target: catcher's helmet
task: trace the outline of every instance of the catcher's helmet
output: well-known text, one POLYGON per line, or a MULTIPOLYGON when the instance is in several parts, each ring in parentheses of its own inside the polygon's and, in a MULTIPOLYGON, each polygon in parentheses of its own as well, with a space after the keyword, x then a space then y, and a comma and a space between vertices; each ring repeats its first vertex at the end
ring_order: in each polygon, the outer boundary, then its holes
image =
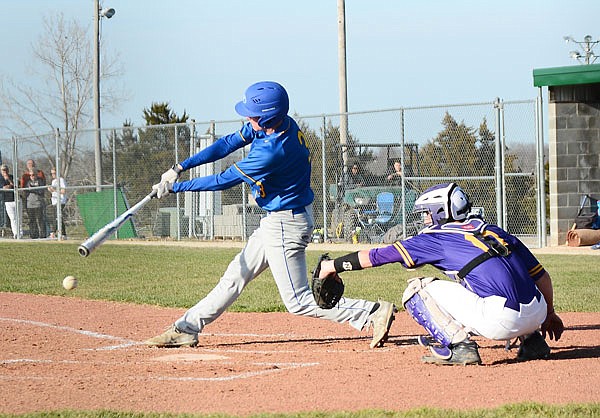
POLYGON ((288 95, 284 87, 275 82, 269 81, 262 81, 254 84, 247 88, 242 101, 236 104, 235 109, 238 114, 248 117, 260 117, 257 124, 263 128, 270 128, 275 126, 284 119, 288 112, 289 108, 289 100, 288 95))
POLYGON ((443 224, 453 221, 458 221, 466 219, 471 208, 472 204, 467 194, 455 183, 446 183, 437 185, 429 188, 416 199, 414 207, 414 212, 418 213, 423 212, 430 212, 432 220, 434 225, 443 224))

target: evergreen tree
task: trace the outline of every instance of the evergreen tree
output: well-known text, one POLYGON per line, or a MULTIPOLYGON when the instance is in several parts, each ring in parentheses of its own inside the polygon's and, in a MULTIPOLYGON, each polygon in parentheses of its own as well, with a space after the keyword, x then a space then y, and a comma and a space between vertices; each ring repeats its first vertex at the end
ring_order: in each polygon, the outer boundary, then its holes
MULTIPOLYGON (((178 151, 177 160, 181 161, 188 156, 191 132, 189 127, 186 123, 189 117, 185 111, 181 117, 171 110, 168 103, 152 103, 151 107, 143 109, 143 114, 147 128, 138 130, 137 136, 129 121, 125 121, 121 133, 115 138, 116 150, 116 164, 118 176, 117 183, 124 188, 128 195, 133 195, 134 199, 149 193, 151 186, 159 181, 161 173, 176 162, 175 149, 175 140, 176 138, 178 151)), ((168 196, 162 203, 167 206, 174 203, 173 196, 168 196)))
MULTIPOLYGON (((475 205, 486 207, 486 219, 492 222, 497 221, 495 180, 496 172, 495 146, 496 134, 489 129, 485 117, 477 130, 464 124, 464 122, 459 123, 447 112, 442 121, 443 129, 429 142, 419 152, 421 170, 431 177, 445 178, 449 181, 456 181, 469 194, 475 205), (487 176, 491 179, 477 178, 487 176)), ((506 210, 507 218, 512 230, 518 233, 529 233, 535 231, 535 178, 525 176, 507 176, 504 181, 506 200, 510 205, 506 210), (528 226, 518 230, 521 225, 530 226, 531 231, 527 231, 528 226)), ((517 156, 505 148, 504 157, 504 169, 507 174, 520 172, 517 162, 517 156)), ((421 183, 422 190, 440 182, 438 179, 421 183)))

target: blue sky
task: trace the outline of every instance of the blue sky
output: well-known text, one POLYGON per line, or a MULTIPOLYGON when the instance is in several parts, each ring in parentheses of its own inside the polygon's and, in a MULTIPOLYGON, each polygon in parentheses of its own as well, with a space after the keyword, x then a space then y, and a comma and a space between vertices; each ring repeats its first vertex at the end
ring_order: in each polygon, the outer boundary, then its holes
MULTIPOLYGON (((339 111, 337 24, 337 0, 305 0, 301 1, 269 0, 246 1, 234 0, 209 1, 195 0, 101 0, 102 6, 116 8, 116 16, 102 22, 102 36, 106 48, 117 53, 125 71, 119 82, 127 87, 129 98, 115 114, 102 113, 102 128, 118 127, 127 119, 138 125, 143 124, 142 110, 153 102, 167 101, 177 114, 187 113, 197 121, 238 119, 233 107, 250 83, 267 79, 279 81, 287 88, 291 99, 291 111, 305 116, 339 111)), ((577 46, 563 42, 563 35, 571 35, 580 41, 587 34, 599 40, 597 19, 600 14, 600 2, 596 0, 554 0, 454 1, 346 0, 348 105, 350 111, 357 111, 441 104, 492 101, 497 97, 507 100, 532 99, 538 94, 533 86, 532 69, 578 65, 568 54, 577 46)), ((32 63, 31 45, 42 35, 42 17, 61 12, 89 27, 89 36, 93 38, 93 0, 0 0, 4 10, 0 15, 2 61, 0 75, 10 77, 20 83, 31 84, 27 69, 32 63)))

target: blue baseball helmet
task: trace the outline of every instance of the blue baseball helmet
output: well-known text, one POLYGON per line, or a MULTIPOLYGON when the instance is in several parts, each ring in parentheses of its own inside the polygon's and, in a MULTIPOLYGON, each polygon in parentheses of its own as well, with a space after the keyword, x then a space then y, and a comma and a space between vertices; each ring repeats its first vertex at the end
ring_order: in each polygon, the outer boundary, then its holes
POLYGON ((284 87, 275 82, 269 81, 262 81, 254 84, 246 89, 243 100, 236 104, 235 109, 238 114, 247 117, 259 117, 258 124, 263 128, 270 128, 275 126, 283 120, 289 111, 289 100, 288 95, 284 87))

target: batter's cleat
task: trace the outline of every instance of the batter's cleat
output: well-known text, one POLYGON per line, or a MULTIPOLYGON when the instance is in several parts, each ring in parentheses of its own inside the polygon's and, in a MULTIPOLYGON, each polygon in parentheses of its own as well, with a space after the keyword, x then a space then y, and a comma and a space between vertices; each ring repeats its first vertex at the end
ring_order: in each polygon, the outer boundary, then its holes
POLYGON ((373 328, 373 337, 369 348, 374 348, 378 346, 382 347, 388 336, 389 330, 393 321, 395 318, 394 313, 398 311, 394 304, 380 300, 378 301, 379 307, 370 317, 370 324, 373 328))
POLYGON ((520 361, 524 361, 542 359, 547 359, 550 353, 550 348, 541 334, 537 330, 535 332, 524 338, 521 343, 517 355, 517 359, 520 361))
POLYGON ((421 360, 425 363, 430 363, 444 365, 458 365, 481 364, 481 359, 478 350, 478 345, 472 341, 465 341, 460 343, 452 345, 449 347, 439 347, 429 346, 432 356, 423 356, 421 360))
POLYGON ((180 331, 174 323, 163 333, 155 337, 149 339, 145 341, 146 346, 171 348, 185 346, 194 347, 198 344, 198 334, 190 334, 180 331))

